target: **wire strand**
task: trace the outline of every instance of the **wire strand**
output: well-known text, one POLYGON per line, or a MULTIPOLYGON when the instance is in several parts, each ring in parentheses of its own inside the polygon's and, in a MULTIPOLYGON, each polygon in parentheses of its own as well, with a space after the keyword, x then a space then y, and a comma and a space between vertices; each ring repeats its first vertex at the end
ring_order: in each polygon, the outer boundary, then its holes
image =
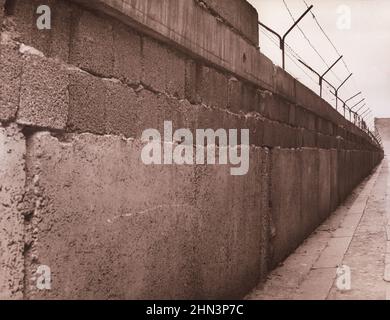
MULTIPOLYGON (((317 25, 323 34, 327 39, 334 49, 337 54, 337 55, 341 56, 342 55, 332 41, 319 22, 317 18, 313 12, 311 12, 312 17, 315 21, 317 25)), ((344 58, 342 58, 343 63, 346 69, 350 74, 351 72, 344 58)), ((308 3, 304 0, 302 0, 306 6, 308 9, 309 7, 308 3)))
MULTIPOLYGON (((314 51, 320 58, 327 67, 328 68, 330 68, 330 66, 320 53, 315 47, 302 29, 298 24, 297 27, 299 31, 300 31, 303 36, 310 46, 314 51)), ((296 20, 293 15, 286 1, 284 0, 282 0, 291 18, 294 23, 296 22, 296 20)), ((332 69, 331 72, 334 76, 335 76, 337 80, 342 81, 332 69)))
MULTIPOLYGON (((338 56, 342 56, 342 55, 331 39, 322 26, 314 13, 311 10, 311 14, 313 19, 320 30, 325 37, 331 45, 335 51, 338 56)), ((352 73, 343 56, 342 61, 344 66, 348 73, 350 74, 352 73)), ((352 79, 356 90, 358 87, 354 77, 352 79)), ((308 3, 304 0, 302 0, 308 9, 309 7, 308 3)))
MULTIPOLYGON (((306 71, 297 61, 298 60, 305 61, 296 51, 295 52, 289 44, 285 43, 286 49, 286 54, 289 60, 293 62, 295 66, 301 70, 317 87, 319 84, 313 77, 313 76, 306 71)), ((322 33, 326 38, 333 48, 338 56, 341 57, 342 55, 324 29, 313 12, 311 12, 312 17, 318 27, 322 33)), ((300 26, 297 25, 297 27, 303 36, 310 46, 328 68, 330 68, 329 64, 315 47, 300 26)), ((276 47, 280 47, 278 43, 279 39, 274 35, 270 35, 267 29, 262 26, 260 30, 276 47)), ((284 5, 286 8, 291 18, 295 23, 296 21, 292 12, 287 4, 286 0, 283 0, 284 5)), ((342 61, 345 68, 350 74, 352 73, 349 68, 344 58, 341 58, 342 61)), ((330 93, 333 93, 331 86, 324 82, 325 89, 326 87, 330 93)), ((338 99, 332 95, 327 95, 327 98, 333 102, 338 99)), ((338 81, 343 82, 332 69, 331 72, 338 81)), ((308 3, 304 0, 302 0, 308 9, 309 7, 308 3)), ((357 87, 356 83, 354 80, 355 87, 357 87)))
MULTIPOLYGON (((297 56, 300 60, 301 58, 296 52, 291 49, 291 52, 287 52, 287 56, 291 62, 293 62, 295 66, 299 68, 317 87, 319 85, 318 81, 311 76, 307 71, 294 60, 294 58, 297 59, 297 56)), ((279 47, 279 46, 276 39, 271 37, 268 33, 263 30, 260 31, 277 47, 279 47)))

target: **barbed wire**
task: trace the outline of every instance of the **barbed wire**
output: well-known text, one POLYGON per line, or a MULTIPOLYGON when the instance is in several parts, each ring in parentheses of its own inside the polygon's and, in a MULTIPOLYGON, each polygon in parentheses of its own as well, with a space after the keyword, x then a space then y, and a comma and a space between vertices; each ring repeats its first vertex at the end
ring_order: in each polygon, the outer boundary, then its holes
MULTIPOLYGON (((311 10, 311 15, 316 24, 322 33, 331 45, 335 51, 338 56, 342 56, 342 55, 331 39, 322 26, 314 13, 311 10)), ((342 61, 345 68, 349 74, 353 74, 352 73, 343 56, 342 61)), ((356 90, 358 86, 357 85, 354 77, 352 77, 356 90)), ((308 3, 304 0, 302 0, 308 9, 309 7, 308 3)))
MULTIPOLYGON (((320 58, 327 67, 328 68, 330 68, 330 65, 326 60, 315 47, 312 43, 308 37, 299 25, 297 25, 298 30, 300 31, 304 38, 308 43, 310 46, 314 51, 320 58)), ((287 0, 282 0, 284 4, 284 5, 288 12, 290 16, 294 23, 296 22, 296 20, 286 1, 287 0)), ((333 70, 331 70, 332 74, 336 77, 337 80, 342 81, 333 70)))
MULTIPOLYGON (((298 24, 291 9, 285 0, 282 1, 285 7, 294 24, 299 30, 302 35, 312 49, 325 65, 331 73, 340 83, 339 87, 333 85, 324 79, 322 86, 328 90, 322 91, 329 94, 326 94, 328 102, 332 103, 336 101, 336 108, 337 106, 337 101, 343 102, 344 116, 346 107, 350 114, 354 114, 354 123, 358 122, 359 125, 362 125, 362 129, 367 128, 366 126, 370 121, 361 117, 365 114, 358 115, 355 111, 351 110, 341 98, 337 94, 339 88, 351 77, 356 88, 358 87, 350 69, 342 54, 340 52, 319 21, 316 16, 311 10, 307 10, 306 12, 310 11, 312 17, 320 31, 325 37, 342 62, 345 69, 349 74, 349 77, 342 81, 332 68, 337 62, 330 66, 326 60, 312 42, 304 31, 298 24), (356 121, 356 114, 359 117, 356 121)), ((319 74, 308 65, 305 61, 290 45, 285 42, 283 37, 283 42, 285 50, 285 54, 290 61, 308 77, 316 86, 321 85, 321 81, 313 79, 314 73, 319 74), (311 74, 305 69, 300 65, 301 61, 309 69, 314 72, 311 74)), ((281 37, 277 38, 277 33, 261 23, 259 23, 261 27, 260 31, 276 46, 280 48, 282 39, 281 37)), ((302 0, 307 9, 311 9, 314 6, 309 6, 305 0, 302 0)))
MULTIPOLYGON (((301 66, 295 61, 301 59, 302 59, 291 47, 286 44, 286 48, 287 47, 289 52, 288 52, 287 56, 294 64, 296 66, 316 85, 318 85, 318 82, 301 66), (294 57, 296 59, 294 61, 294 57)), ((265 31, 261 29, 261 32, 277 47, 279 47, 276 38, 274 38, 266 32, 265 31)))

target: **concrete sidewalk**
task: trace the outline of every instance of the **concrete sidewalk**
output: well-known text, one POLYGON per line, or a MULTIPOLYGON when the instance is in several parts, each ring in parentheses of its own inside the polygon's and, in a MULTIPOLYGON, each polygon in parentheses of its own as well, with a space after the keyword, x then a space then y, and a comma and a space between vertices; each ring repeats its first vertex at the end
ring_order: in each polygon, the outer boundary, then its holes
POLYGON ((389 166, 388 158, 386 158, 373 174, 358 187, 344 204, 299 247, 286 261, 270 274, 266 283, 262 284, 246 298, 252 300, 297 299, 308 300, 323 300, 370 299, 381 300, 390 299, 390 283, 384 280, 390 280, 390 233, 390 216, 385 209, 390 207, 390 182, 388 182, 389 166), (339 274, 341 266, 346 266, 345 270, 350 270, 350 290, 348 286, 348 272, 346 277, 339 274), (342 283, 343 278, 346 282, 342 283))

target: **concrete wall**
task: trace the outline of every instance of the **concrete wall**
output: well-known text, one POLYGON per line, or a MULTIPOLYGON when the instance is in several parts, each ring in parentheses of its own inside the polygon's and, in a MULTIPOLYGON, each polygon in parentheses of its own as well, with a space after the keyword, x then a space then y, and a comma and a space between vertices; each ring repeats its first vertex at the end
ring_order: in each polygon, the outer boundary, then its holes
POLYGON ((366 133, 347 121, 323 100, 282 70, 276 67, 256 49, 257 14, 244 0, 220 2, 187 0, 173 1, 76 1, 52 0, 47 2, 52 10, 52 30, 39 31, 35 26, 35 9, 42 1, 16 1, 3 19, 0 47, 0 138, 1 188, 0 285, 1 297, 34 299, 45 298, 208 298, 235 298, 243 296, 303 241, 348 195, 351 191, 382 160, 383 152, 366 133), (146 166, 140 161, 141 135, 146 128, 162 129, 164 120, 172 120, 175 128, 251 129, 251 166, 247 176, 233 178, 227 166, 146 166), (49 265, 52 272, 52 291, 39 291, 36 286, 36 272, 39 265, 49 265), (230 19, 231 8, 236 8, 245 19, 230 19))
POLYGON ((23 298, 23 294, 24 246, 25 241, 24 237, 23 216, 20 212, 22 206, 24 189, 26 178, 24 158, 26 151, 26 146, 24 136, 16 126, 12 125, 6 128, 0 127, 0 231, 0 299, 16 298, 15 299, 23 298))
POLYGON ((30 227, 35 230, 34 237, 35 243, 28 255, 27 274, 32 275, 39 264, 50 265, 53 273, 55 290, 44 295, 33 290, 26 292, 31 297, 70 298, 184 298, 219 297, 230 298, 244 294, 259 278, 259 272, 250 274, 249 270, 261 271, 262 230, 253 230, 252 225, 261 226, 266 214, 263 180, 267 181, 267 173, 264 167, 268 160, 268 150, 254 149, 251 156, 253 163, 250 174, 237 179, 231 176, 228 167, 187 166, 183 167, 157 166, 150 168, 143 165, 140 159, 141 142, 109 136, 98 136, 90 134, 71 135, 63 142, 48 133, 37 133, 31 137, 30 152, 27 161, 31 180, 36 182, 34 186, 39 190, 37 196, 44 205, 37 208, 30 227), (257 185, 249 194, 245 191, 248 185, 257 185), (38 257, 33 262, 31 256, 38 257))

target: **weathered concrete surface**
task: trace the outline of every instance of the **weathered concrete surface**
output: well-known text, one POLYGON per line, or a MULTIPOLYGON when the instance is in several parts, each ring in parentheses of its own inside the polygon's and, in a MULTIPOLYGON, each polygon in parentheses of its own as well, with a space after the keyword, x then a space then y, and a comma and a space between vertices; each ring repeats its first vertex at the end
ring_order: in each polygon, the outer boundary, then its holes
POLYGON ((0 0, 0 25, 2 24, 5 13, 5 9, 4 4, 5 6, 5 0, 0 0))
POLYGON ((224 19, 224 22, 230 25, 238 31, 251 42, 257 47, 259 43, 259 30, 258 23, 259 19, 257 10, 245 0, 200 0, 204 3, 211 9, 220 17, 224 19))
POLYGON ((33 244, 26 257, 27 277, 32 278, 38 264, 49 265, 52 271, 52 291, 38 292, 34 286, 29 287, 26 293, 27 298, 122 298, 129 299, 152 298, 239 298, 265 273, 264 266, 267 257, 260 252, 266 252, 265 245, 267 213, 267 150, 253 149, 251 159, 252 163, 250 174, 241 178, 232 177, 228 167, 198 166, 194 167, 144 166, 140 159, 140 150, 142 146, 139 142, 111 136, 100 137, 88 134, 69 136, 62 142, 48 133, 37 133, 30 138, 27 161, 30 185, 38 190, 35 202, 43 204, 35 209, 35 213, 27 229, 32 234, 33 244))
POLYGON ((338 169, 338 152, 335 148, 334 150, 330 150, 330 160, 331 162, 330 169, 331 197, 330 212, 334 212, 337 209, 338 205, 342 202, 339 200, 338 189, 339 182, 338 169))
POLYGON ((300 236, 301 241, 309 236, 321 222, 319 202, 319 167, 320 163, 319 156, 319 151, 316 149, 303 149, 299 161, 301 168, 301 177, 302 181, 301 188, 301 229, 302 233, 300 236))
POLYGON ((101 10, 133 27, 142 29, 152 35, 169 43, 173 42, 186 51, 201 57, 206 60, 263 88, 275 90, 282 90, 282 94, 292 101, 297 100, 299 104, 325 118, 341 125, 348 126, 357 133, 362 134, 359 129, 353 129, 343 117, 328 104, 307 88, 287 75, 283 70, 277 70, 275 75, 274 67, 270 61, 226 26, 220 23, 215 17, 191 0, 181 1, 163 1, 156 4, 148 1, 102 0, 93 3, 83 0, 78 1, 95 9, 101 10), (194 25, 207 26, 207 32, 203 32, 203 28, 188 28, 194 25), (179 17, 187 17, 179 22, 179 17), (171 30, 180 30, 172 33, 171 30), (291 81, 291 85, 286 83, 291 81))
POLYGON ((332 202, 332 189, 337 188, 337 184, 332 184, 332 161, 331 159, 332 155, 332 151, 324 150, 319 150, 319 156, 318 154, 319 162, 319 168, 318 183, 319 187, 318 198, 318 210, 319 222, 323 221, 329 216, 329 212, 333 212, 335 208, 332 202))
POLYGON ((275 267, 300 245, 337 207, 350 193, 353 188, 370 172, 372 167, 380 161, 380 154, 371 159, 370 153, 361 151, 337 153, 337 150, 330 150, 306 148, 296 149, 284 149, 272 148, 271 169, 271 231, 272 235, 271 242, 271 254, 269 263, 271 268, 275 267))
POLYGON ((20 299, 23 297, 24 261, 23 255, 24 251, 24 230, 23 217, 19 210, 19 205, 23 198, 25 183, 26 179, 24 158, 26 151, 26 146, 24 137, 17 126, 13 125, 5 128, 0 126, 0 299, 20 299))
POLYGON ((130 84, 139 84, 141 80, 143 59, 142 61, 142 47, 141 43, 142 39, 140 35, 136 34, 133 30, 123 25, 113 25, 114 60, 114 66, 113 71, 114 77, 121 80, 122 82, 130 84))
MULTIPOLYGON (((243 77, 267 88, 273 87, 273 66, 271 61, 259 52, 256 48, 228 26, 222 23, 195 1, 191 0, 166 0, 157 2, 149 1, 98 0, 93 2, 81 0, 79 2, 89 7, 103 11, 131 26, 147 32, 154 37, 157 37, 165 41, 173 42, 196 55, 243 77), (193 28, 193 26, 203 26, 200 28, 193 28)), ((236 0, 240 6, 249 4, 236 0)))
POLYGON ((255 300, 328 300, 370 299, 385 300, 388 286, 383 279, 383 273, 385 268, 386 236, 384 225, 384 207, 387 201, 384 193, 389 187, 386 183, 388 176, 388 165, 384 164, 372 176, 359 186, 342 206, 328 219, 291 255, 285 260, 283 264, 272 272, 265 283, 261 283, 247 298, 255 300), (337 273, 337 267, 343 265, 350 267, 351 271, 351 290, 343 291, 336 285, 337 273))
MULTIPOLYGON (((325 223, 320 226, 313 235, 306 240, 296 251, 285 260, 282 266, 273 271, 266 282, 262 284, 247 297, 250 299, 283 299, 374 300, 390 300, 390 285, 387 281, 389 266, 389 231, 390 215, 387 209, 390 204, 389 159, 385 158, 374 174, 359 186, 325 223), (337 267, 342 265, 348 266, 351 271, 351 290, 342 290, 337 285, 337 267)), ((331 168, 331 186, 339 186, 341 196, 367 173, 367 168, 377 161, 372 154, 362 151, 348 151, 339 153, 335 149, 331 154, 331 166, 339 157, 339 173, 336 174, 337 169, 331 168), (338 182, 334 182, 335 176, 338 182)), ((390 145, 390 119, 376 119, 376 124, 387 152, 390 145)), ((326 151, 320 150, 320 172, 325 170, 326 151)))
MULTIPOLYGON (((17 1, 12 15, 7 17, 5 27, 16 41, 20 41, 36 48, 54 61, 40 61, 43 73, 49 72, 53 79, 60 79, 64 77, 62 69, 69 69, 68 63, 87 71, 96 83, 104 78, 111 78, 138 91, 141 85, 154 92, 159 92, 180 99, 185 98, 193 104, 206 104, 220 110, 227 110, 237 115, 262 116, 274 122, 254 121, 263 133, 263 141, 256 137, 259 146, 306 147, 354 149, 358 148, 376 150, 367 135, 345 119, 323 100, 284 71, 269 63, 266 69, 251 68, 250 70, 259 70, 262 76, 270 78, 266 81, 269 85, 260 84, 244 75, 237 77, 234 71, 211 60, 200 60, 193 48, 172 45, 172 41, 158 41, 147 36, 151 34, 142 22, 138 23, 138 28, 130 23, 132 27, 128 27, 129 17, 121 24, 112 11, 98 14, 75 4, 71 1, 57 0, 50 2, 54 14, 52 30, 38 31, 35 25, 35 11, 38 1, 17 1)), ((43 109, 49 111, 47 115, 31 103, 20 111, 19 123, 56 130, 60 129, 73 130, 75 127, 72 114, 68 115, 70 128, 64 128, 66 92, 60 92, 56 87, 56 105, 61 104, 61 107, 55 108, 45 105, 43 109), (53 112, 59 109, 59 119, 53 119, 53 112)), ((119 10, 150 10, 150 15, 155 15, 167 6, 175 12, 198 10, 214 23, 221 24, 215 16, 194 1, 187 0, 183 2, 159 2, 159 6, 153 3, 149 9, 139 3, 139 7, 131 7, 134 3, 119 10)), ((95 124, 95 114, 90 112, 85 114, 83 121, 93 124, 80 126, 77 130, 98 133, 111 133, 110 125, 105 132, 102 124, 95 124)), ((2 107, 3 121, 11 121, 15 116, 18 98, 17 89, 11 98, 6 95, 7 99, 14 101, 6 108, 2 107)), ((34 82, 37 77, 27 73, 23 75, 23 80, 34 82)), ((218 33, 212 40, 221 45, 225 45, 218 33)), ((201 28, 194 28, 196 32, 213 35, 210 31, 206 32, 201 28)), ((3 60, 12 60, 12 54, 6 51, 3 60)), ((12 71, 16 85, 20 80, 17 72, 12 71)), ((45 92, 45 81, 38 87, 38 92, 45 92)), ((218 53, 217 57, 231 53, 230 49, 218 53)), ((78 98, 76 89, 76 97, 69 96, 70 104, 78 98)), ((97 92, 95 97, 102 97, 103 92, 97 92)), ((227 2, 223 5, 230 7, 235 4, 227 2)), ((105 1, 92 2, 104 11, 98 4, 105 1)), ((29 60, 28 53, 23 55, 24 60, 29 60)), ((121 99, 127 95, 123 89, 121 99)), ((166 19, 165 14, 161 14, 160 19, 166 19)), ((246 60, 248 64, 252 60, 247 56, 246 60)), ((75 109, 70 107, 70 114, 75 109)), ((235 60, 240 60, 236 54, 235 60)), ((108 91, 104 92, 110 98, 108 91)), ((219 118, 220 114, 212 117, 219 118)), ((12 45, 19 45, 14 41, 12 45)))
POLYGON ((145 38, 144 37, 142 51, 143 49, 144 65, 143 82, 147 85, 162 92, 168 92, 179 98, 184 98, 185 94, 185 82, 186 60, 184 56, 177 53, 173 50, 151 39, 145 38), (160 62, 164 60, 164 64, 160 62))
MULTIPOLYGON (((27 192, 20 211, 26 214, 24 263, 26 267, 24 298, 236 298, 243 295, 303 241, 372 169, 381 159, 382 151, 365 133, 346 120, 321 99, 259 53, 247 39, 216 16, 214 12, 192 0, 134 1, 114 10, 107 10, 110 4, 126 3, 112 0, 85 2, 85 8, 73 1, 51 0, 50 5, 54 13, 52 30, 38 31, 35 25, 35 10, 40 1, 17 1, 12 14, 5 17, 1 35, 0 122, 21 124, 27 137, 27 192), (227 167, 144 167, 140 161, 140 136, 145 129, 152 128, 162 131, 163 120, 172 120, 175 128, 249 129, 252 148, 250 173, 244 177, 231 177, 227 167), (48 264, 53 270, 53 289, 49 292, 37 292, 35 270, 39 264, 48 264), (135 140, 123 140, 118 136, 124 136, 135 140)), ((12 283, 17 276, 5 274, 3 281, 12 283)), ((234 4, 212 2, 218 6, 234 4)), ((11 226, 7 231, 19 230, 11 226)))
POLYGON ((100 17, 84 10, 78 10, 73 15, 75 20, 74 33, 71 41, 69 62, 72 64, 94 73, 108 77, 113 77, 114 61, 114 42, 111 23, 102 17, 100 17))
POLYGON ((60 64, 50 59, 43 59, 40 57, 32 55, 26 55, 22 71, 21 84, 21 88, 17 123, 20 124, 54 129, 55 130, 64 129, 67 122, 69 100, 68 89, 68 74, 64 67, 60 64))
POLYGON ((9 35, 6 33, 1 33, 0 42, 0 66, 1 64, 0 73, 0 121, 5 122, 11 121, 15 118, 19 103, 20 80, 22 69, 22 61, 19 55, 18 46, 9 39, 9 35))
POLYGON ((284 259, 288 253, 292 251, 297 247, 301 240, 300 236, 302 228, 301 205, 301 186, 302 182, 301 178, 300 157, 296 155, 302 151, 275 149, 272 153, 272 177, 271 179, 272 187, 271 191, 272 211, 272 252, 270 265, 271 269, 284 259))

